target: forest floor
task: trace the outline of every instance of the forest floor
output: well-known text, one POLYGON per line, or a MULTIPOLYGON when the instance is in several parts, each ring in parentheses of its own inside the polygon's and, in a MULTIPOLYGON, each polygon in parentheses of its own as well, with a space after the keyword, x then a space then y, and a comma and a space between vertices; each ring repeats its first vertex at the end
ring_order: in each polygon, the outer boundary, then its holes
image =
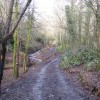
MULTIPOLYGON (((88 87, 90 86, 85 83, 83 86, 83 81, 84 77, 82 76, 89 76, 89 75, 92 77, 90 82, 90 84, 92 80, 92 84, 94 82, 94 78, 98 80, 97 84, 98 82, 98 85, 100 81, 99 80, 100 78, 94 77, 95 75, 88 71, 83 70, 83 66, 74 68, 71 68, 67 70, 62 70, 59 66, 59 61, 61 56, 58 54, 56 52, 55 48, 48 48, 50 47, 43 49, 35 54, 36 55, 31 55, 31 57, 35 57, 35 59, 39 59, 41 62, 35 65, 31 66, 27 72, 23 75, 21 73, 21 76, 17 79, 16 80, 11 77, 11 78, 8 77, 10 74, 7 75, 7 71, 11 72, 10 69, 7 69, 3 72, 5 73, 4 76, 2 86, 2 91, 3 93, 1 97, 0 96, 0 100, 100 100, 100 97, 96 93, 92 93, 91 91, 95 91, 95 88, 88 87), (94 75, 92 76, 90 75, 94 75), (86 87, 87 85, 87 89, 86 87)), ((20 74, 22 71, 21 70, 20 68, 20 74)), ((89 80, 89 79, 90 78, 86 79, 89 80)))

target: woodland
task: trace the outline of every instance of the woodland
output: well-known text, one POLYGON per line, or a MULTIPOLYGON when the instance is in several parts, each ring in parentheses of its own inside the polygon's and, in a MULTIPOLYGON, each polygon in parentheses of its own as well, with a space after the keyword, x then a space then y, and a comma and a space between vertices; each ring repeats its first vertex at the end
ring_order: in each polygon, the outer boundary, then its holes
MULTIPOLYGON (((69 68, 74 68, 78 67, 79 69, 84 68, 84 70, 88 71, 89 72, 91 71, 97 73, 98 78, 97 80, 99 85, 97 89, 96 85, 91 91, 96 91, 95 94, 100 97, 100 44, 100 0, 56 0, 56 6, 54 10, 54 16, 52 16, 52 21, 48 22, 45 18, 41 17, 41 12, 38 12, 37 9, 36 5, 35 0, 0 0, 0 93, 1 91, 1 87, 3 75, 5 69, 12 69, 12 74, 13 78, 17 80, 18 77, 20 77, 20 68, 22 68, 22 73, 24 74, 28 71, 30 64, 29 59, 29 55, 30 55, 44 48, 49 47, 53 48, 52 47, 56 48, 55 52, 60 55, 61 55, 60 60, 60 68, 65 71, 71 69, 69 68), (62 5, 58 2, 63 1, 67 3, 62 4, 62 5), (10 68, 7 66, 10 62, 10 68)), ((83 76, 81 76, 81 72, 80 77, 81 81, 83 81, 83 76)))

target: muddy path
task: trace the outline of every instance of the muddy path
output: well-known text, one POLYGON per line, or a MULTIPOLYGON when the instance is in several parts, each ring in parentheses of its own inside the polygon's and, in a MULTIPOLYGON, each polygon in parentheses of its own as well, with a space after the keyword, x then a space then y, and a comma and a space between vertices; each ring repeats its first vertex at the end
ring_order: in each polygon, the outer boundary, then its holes
POLYGON ((86 94, 81 90, 76 87, 72 84, 71 83, 62 73, 59 68, 59 57, 58 57, 50 61, 43 63, 35 69, 33 68, 30 69, 22 79, 19 79, 16 83, 11 85, 6 91, 6 93, 4 93, 0 99, 1 100, 96 100, 96 99, 86 94))
POLYGON ((78 88, 77 88, 71 83, 72 82, 68 80, 67 77, 64 76, 61 71, 59 67, 59 58, 57 58, 55 59, 44 66, 38 74, 38 76, 35 86, 33 88, 33 94, 34 100, 95 100, 97 99, 92 96, 88 95, 78 88))
POLYGON ((18 79, 17 80, 17 81, 1 91, 5 92, 4 93, 0 98, 0 100, 98 100, 92 96, 88 94, 82 89, 78 87, 77 87, 73 84, 73 80, 69 80, 68 77, 66 77, 62 71, 59 66, 60 57, 59 55, 55 55, 56 53, 55 48, 47 48, 42 50, 41 50, 36 53, 31 55, 32 61, 34 61, 38 63, 36 66, 32 66, 27 72, 26 74, 18 79))

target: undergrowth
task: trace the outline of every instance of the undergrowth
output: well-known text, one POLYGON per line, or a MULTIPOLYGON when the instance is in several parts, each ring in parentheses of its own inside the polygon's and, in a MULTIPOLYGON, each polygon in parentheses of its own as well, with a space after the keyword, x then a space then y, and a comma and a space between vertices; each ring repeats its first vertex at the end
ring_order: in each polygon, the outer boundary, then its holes
POLYGON ((60 53, 61 53, 65 52, 67 46, 65 45, 61 46, 63 45, 59 45, 56 49, 57 52, 60 53))
POLYGON ((69 49, 68 48, 64 54, 63 54, 61 59, 60 64, 63 69, 71 67, 78 66, 84 64, 88 70, 91 70, 95 68, 96 70, 100 70, 100 50, 96 51, 98 50, 91 48, 78 47, 80 48, 69 49))

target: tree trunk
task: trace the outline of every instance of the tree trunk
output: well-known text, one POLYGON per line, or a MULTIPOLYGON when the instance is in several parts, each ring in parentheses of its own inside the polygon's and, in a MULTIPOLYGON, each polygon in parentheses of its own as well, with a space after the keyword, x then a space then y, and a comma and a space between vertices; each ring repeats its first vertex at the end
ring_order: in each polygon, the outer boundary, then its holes
MULTIPOLYGON (((18 76, 18 68, 17 64, 18 65, 17 58, 17 54, 18 50, 17 52, 18 44, 17 46, 18 42, 17 44, 18 40, 18 35, 17 37, 18 33, 18 28, 16 28, 16 30, 14 34, 14 48, 13 61, 13 75, 16 79, 18 76)), ((15 13, 16 11, 15 16, 16 21, 18 18, 18 0, 15 0, 15 13)))
POLYGON ((1 82, 3 75, 3 70, 5 61, 6 49, 6 41, 2 41, 1 53, 0 58, 0 95, 1 93, 1 82))
POLYGON ((17 63, 16 57, 17 59, 16 55, 17 57, 17 47, 18 49, 17 44, 17 29, 16 32, 14 34, 14 47, 13 60, 13 75, 16 79, 18 76, 18 69, 17 66, 18 68, 17 63))
POLYGON ((99 27, 98 16, 96 19, 96 38, 97 50, 99 47, 99 31, 100 33, 99 27))
POLYGON ((96 34, 97 44, 97 48, 99 48, 100 44, 100 6, 97 7, 96 22, 96 34))
POLYGON ((26 65, 27 62, 28 50, 30 38, 30 30, 32 29, 29 29, 29 33, 27 35, 26 45, 25 49, 26 47, 24 58, 24 62, 23 67, 25 73, 27 69, 27 63, 26 65))
POLYGON ((3 70, 5 61, 6 50, 6 46, 7 40, 11 38, 13 35, 16 29, 19 24, 19 23, 21 20, 25 12, 30 4, 32 0, 27 0, 27 2, 22 11, 21 12, 21 13, 13 28, 12 27, 12 31, 10 31, 12 18, 13 12, 14 0, 10 0, 9 8, 9 12, 7 18, 5 27, 5 31, 3 35, 3 37, 1 49, 0 62, 0 93, 1 91, 1 83, 3 74, 3 70))
POLYGON ((17 44, 17 51, 16 56, 17 68, 17 75, 19 78, 19 58, 20 52, 19 54, 20 50, 20 43, 18 39, 17 44))
POLYGON ((90 23, 91 13, 91 9, 89 8, 87 8, 86 11, 87 12, 85 16, 85 24, 86 22, 85 27, 85 33, 84 31, 85 35, 85 44, 88 48, 90 40, 90 23))
MULTIPOLYGON (((25 47, 24 63, 23 63, 23 68, 25 73, 27 69, 27 56, 28 56, 29 41, 30 41, 31 28, 32 29, 32 18, 33 18, 33 15, 31 15, 30 11, 28 13, 30 14, 28 14, 28 33, 27 33, 27 38, 26 38, 26 47, 25 47)), ((32 14, 33 14, 33 13, 32 14)))

